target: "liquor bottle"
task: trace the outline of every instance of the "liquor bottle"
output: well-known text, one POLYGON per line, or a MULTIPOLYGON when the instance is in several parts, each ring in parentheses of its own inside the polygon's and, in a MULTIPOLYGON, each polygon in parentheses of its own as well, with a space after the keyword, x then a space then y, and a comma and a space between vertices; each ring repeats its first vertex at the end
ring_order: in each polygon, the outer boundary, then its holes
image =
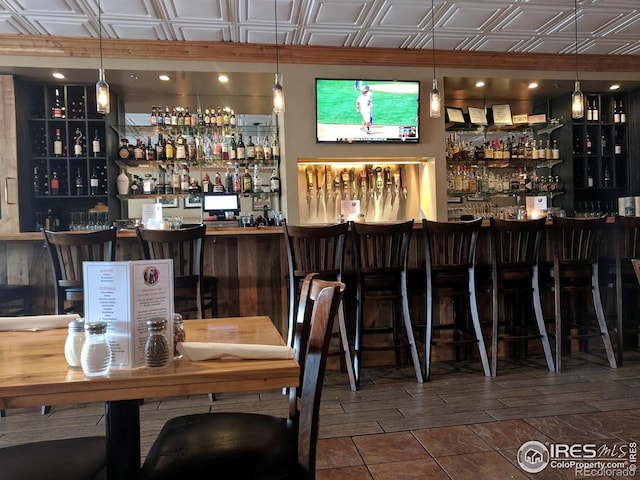
POLYGON ((173 105, 170 116, 170 125, 175 126, 179 125, 178 124, 178 118, 175 105, 174 107, 173 105))
POLYGON ((216 126, 220 128, 224 126, 224 115, 221 107, 218 107, 217 111, 216 120, 216 126))
POLYGON ((216 111, 215 108, 211 108, 210 111, 210 124, 212 127, 216 127, 217 123, 216 111))
POLYGON ((52 109, 52 118, 63 118, 63 111, 61 98, 60 94, 59 89, 55 89, 54 101, 52 109))
POLYGON ((184 161, 186 160, 187 152, 185 142, 185 140, 181 133, 179 133, 176 139, 176 146, 175 157, 177 161, 184 161))
POLYGON ((155 105, 153 105, 152 108, 151 112, 150 123, 152 126, 156 126, 157 124, 157 113, 155 105))
POLYGON ((239 137, 236 148, 236 158, 239 164, 245 164, 246 162, 246 154, 245 145, 243 141, 242 133, 239 133, 239 137))
POLYGON ((175 110, 177 110, 177 121, 176 125, 180 126, 184 126, 185 121, 184 120, 184 113, 182 107, 179 107, 175 110))
POLYGON ((266 164, 271 164, 273 158, 272 155, 272 151, 271 146, 268 140, 268 136, 265 136, 264 139, 263 147, 264 155, 264 159, 266 164))
POLYGON ((253 137, 249 136, 249 139, 246 145, 246 149, 245 151, 247 162, 250 164, 254 162, 255 162, 256 158, 255 146, 253 142, 252 143, 252 138, 253 137))
POLYGON ((209 108, 205 109, 204 120, 204 125, 210 125, 211 121, 210 112, 209 108))
POLYGON ((181 176, 177 169, 177 168, 174 164, 171 177, 171 193, 179 193, 181 188, 181 176))
POLYGON ((245 169, 242 181, 242 189, 243 193, 247 194, 252 192, 252 178, 247 167, 245 169))
POLYGON ((237 163, 236 164, 233 176, 233 191, 236 193, 241 193, 242 189, 242 180, 239 171, 239 167, 237 163))
POLYGON ((118 154, 119 158, 123 160, 126 160, 131 158, 131 151, 130 151, 128 139, 124 138, 122 138, 120 142, 121 142, 119 147, 118 154))
POLYGON ((153 182, 152 175, 150 174, 145 174, 142 184, 142 193, 146 195, 152 194, 154 189, 153 186, 153 182))
POLYGON ((552 155, 552 159, 560 159, 560 153, 557 141, 557 139, 554 139, 553 142, 552 151, 551 149, 552 155))
POLYGON ((165 106, 165 111, 164 115, 163 124, 166 126, 170 126, 171 124, 171 114, 169 108, 169 106, 165 106))
POLYGON ((237 158, 237 147, 235 137, 235 135, 232 135, 231 137, 229 149, 228 153, 229 157, 230 162, 235 162, 237 158))
POLYGON ((191 115, 189 111, 189 107, 185 107, 185 110, 183 115, 184 119, 183 122, 184 126, 191 126, 192 124, 192 119, 191 115))
POLYGON ((152 136, 147 136, 147 144, 145 150, 145 160, 150 161, 155 161, 156 157, 156 147, 152 144, 151 137, 152 136))
POLYGON ((606 155, 608 151, 607 148, 607 139, 604 133, 604 131, 601 135, 601 155, 606 155))
POLYGON ((63 145, 60 132, 60 128, 55 130, 55 135, 53 144, 54 150, 54 156, 58 157, 62 156, 63 150, 63 145))
POLYGON ((203 176, 201 184, 203 193, 207 193, 209 192, 211 187, 210 178, 207 172, 205 172, 203 176))
POLYGON ((53 171, 51 181, 50 183, 51 195, 54 196, 59 194, 59 179, 56 171, 53 171))
POLYGON ((194 135, 192 135, 189 142, 187 146, 187 159, 192 162, 194 162, 198 160, 197 146, 196 139, 194 135))
POLYGON ((184 164, 182 166, 182 171, 180 177, 180 190, 182 193, 186 193, 189 191, 189 187, 191 183, 190 178, 188 167, 184 164))
POLYGON ((233 192, 234 190, 234 178, 232 174, 230 173, 228 167, 225 173, 225 181, 224 185, 227 192, 233 192))
POLYGON ((131 195, 134 196, 141 193, 140 188, 140 180, 138 176, 134 174, 130 187, 131 195))
POLYGON ((204 126, 205 122, 204 121, 204 116, 202 110, 200 106, 198 106, 197 109, 196 113, 197 125, 200 126, 204 126))
POLYGON ((135 146, 133 149, 133 158, 136 160, 144 160, 145 155, 144 152, 144 146, 141 139, 137 137, 135 146))
POLYGON ((592 144, 589 133, 587 133, 586 138, 586 153, 587 155, 591 155, 592 153, 592 144))
POLYGON ((254 194, 258 194, 262 192, 262 188, 260 175, 259 168, 257 164, 254 165, 253 184, 253 192, 254 194))
POLYGON ((93 168, 92 173, 90 180, 90 194, 93 195, 99 195, 99 181, 97 173, 95 168, 93 168))
POLYGON ((76 128, 74 136, 74 154, 77 158, 78 157, 82 156, 83 151, 82 144, 83 137, 82 133, 79 128, 76 128))
POLYGON ((234 111, 235 110, 231 110, 231 113, 229 117, 229 123, 230 127, 235 127, 237 123, 236 122, 236 117, 234 111))
POLYGON ((79 195, 83 195, 84 191, 84 185, 83 178, 81 174, 80 169, 77 170, 77 175, 75 181, 76 191, 76 195, 81 196, 79 195))
POLYGON ((223 112, 223 125, 226 127, 228 127, 230 123, 230 120, 229 111, 226 107, 223 112))
POLYGON ((32 184, 32 192, 33 196, 37 196, 36 197, 40 195, 40 181, 38 171, 38 167, 34 167, 33 173, 32 184))
POLYGON ((173 161, 175 152, 173 140, 170 134, 169 134, 165 142, 165 146, 164 150, 165 154, 165 157, 167 161, 173 161))
POLYGON ((156 160, 160 161, 164 161, 166 159, 165 152, 165 144, 162 133, 158 134, 158 139, 155 147, 156 151, 156 160))
POLYGON ((214 180, 213 191, 217 193, 221 193, 225 191, 220 173, 216 172, 214 180))
POLYGON ((127 195, 129 191, 130 183, 129 177, 123 168, 122 168, 117 178, 117 189, 119 195, 127 195))
POLYGON ((280 159, 280 149, 277 137, 277 135, 274 135, 274 136, 271 147, 272 149, 272 156, 274 161, 278 162, 280 159))
POLYGON ((160 106, 158 106, 157 111, 156 119, 156 123, 159 127, 160 126, 164 125, 164 117, 162 113, 162 110, 160 106))
POLYGON ((94 134, 94 140, 93 138, 92 145, 93 155, 97 157, 98 156, 100 156, 101 150, 100 140, 98 135, 98 131, 96 128, 94 134))
POLYGON ((222 146, 219 135, 220 134, 216 133, 213 138, 213 145, 212 150, 213 158, 218 161, 222 159, 222 146))
POLYGON ((258 163, 264 163, 265 159, 264 147, 263 146, 260 142, 258 137, 257 136, 255 147, 255 161, 258 163))
POLYGON ((271 192, 276 193, 280 191, 280 179, 278 175, 278 169, 277 167, 273 169, 270 179, 269 183, 271 192))

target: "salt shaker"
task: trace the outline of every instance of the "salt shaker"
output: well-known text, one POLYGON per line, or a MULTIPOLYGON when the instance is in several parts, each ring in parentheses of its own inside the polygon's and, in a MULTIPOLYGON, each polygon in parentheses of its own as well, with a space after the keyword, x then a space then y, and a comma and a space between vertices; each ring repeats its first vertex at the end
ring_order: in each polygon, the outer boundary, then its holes
POLYGON ((183 317, 180 313, 174 313, 173 320, 173 330, 174 352, 174 359, 182 358, 182 354, 179 353, 177 349, 177 344, 180 342, 186 342, 186 333, 184 328, 184 324, 183 317))
POLYGON ((88 377, 96 377, 105 376, 109 373, 111 365, 111 349, 106 337, 107 324, 102 322, 89 323, 85 325, 86 338, 81 353, 81 364, 84 375, 88 377))
POLYGON ((145 363, 148 369, 159 369, 167 367, 169 363, 171 355, 171 350, 166 333, 167 320, 160 318, 154 318, 147 321, 148 331, 148 335, 145 347, 145 363))
POLYGON ((84 318, 78 318, 71 321, 68 326, 68 332, 65 344, 65 359, 70 367, 81 367, 81 354, 82 348, 85 342, 84 322, 84 318))

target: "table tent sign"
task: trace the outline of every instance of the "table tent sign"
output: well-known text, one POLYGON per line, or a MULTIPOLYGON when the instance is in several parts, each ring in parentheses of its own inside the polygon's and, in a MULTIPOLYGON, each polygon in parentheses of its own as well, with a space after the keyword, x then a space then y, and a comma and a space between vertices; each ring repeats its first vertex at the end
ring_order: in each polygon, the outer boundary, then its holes
POLYGON ((169 341, 169 345, 173 345, 173 315, 174 309, 173 260, 169 259, 103 262, 83 262, 85 322, 107 322, 107 336, 112 352, 112 368, 133 368, 144 366, 144 349, 147 337, 147 320, 159 317, 167 319, 166 335, 169 341))

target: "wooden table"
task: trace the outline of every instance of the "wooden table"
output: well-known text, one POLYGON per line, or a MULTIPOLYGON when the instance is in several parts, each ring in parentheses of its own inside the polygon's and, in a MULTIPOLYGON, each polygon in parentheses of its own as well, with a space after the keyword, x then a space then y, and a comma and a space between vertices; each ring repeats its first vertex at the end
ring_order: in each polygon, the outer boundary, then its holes
MULTIPOLYGON (((185 358, 172 362, 167 369, 152 372, 143 367, 129 370, 112 370, 108 378, 86 379, 81 370, 69 368, 64 357, 64 344, 67 333, 66 329, 34 332, 0 332, 0 409, 58 404, 105 402, 107 447, 107 475, 109 479, 134 479, 140 466, 139 398, 274 389, 299 385, 299 367, 295 360, 212 361, 192 362, 185 358)), ((256 316, 185 321, 187 341, 210 341, 234 343, 283 345, 284 341, 268 316, 256 316)))

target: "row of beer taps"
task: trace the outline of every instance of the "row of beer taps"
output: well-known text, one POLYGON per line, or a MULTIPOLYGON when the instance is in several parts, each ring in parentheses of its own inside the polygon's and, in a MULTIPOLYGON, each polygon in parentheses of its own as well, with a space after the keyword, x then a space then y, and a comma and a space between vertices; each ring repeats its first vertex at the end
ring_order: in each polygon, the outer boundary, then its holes
POLYGON ((392 172, 389 166, 384 167, 369 165, 365 165, 363 169, 357 172, 355 167, 349 168, 345 167, 334 172, 330 165, 318 166, 308 165, 305 170, 307 200, 310 201, 315 198, 319 200, 325 198, 329 200, 356 200, 365 201, 371 199, 377 200, 381 197, 390 197, 392 202, 400 195, 406 200, 408 193, 406 167, 401 164, 397 172, 392 172))

